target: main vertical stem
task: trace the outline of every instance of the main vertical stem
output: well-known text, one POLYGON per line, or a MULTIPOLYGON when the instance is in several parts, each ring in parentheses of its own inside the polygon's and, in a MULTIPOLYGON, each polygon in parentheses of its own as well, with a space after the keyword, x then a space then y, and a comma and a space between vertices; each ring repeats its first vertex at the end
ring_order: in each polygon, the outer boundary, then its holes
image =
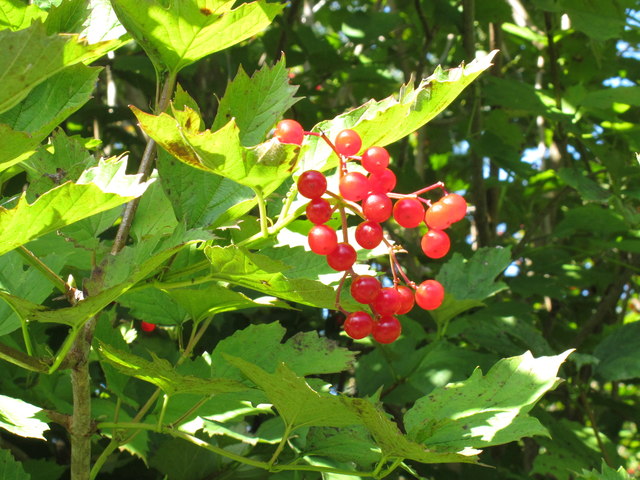
POLYGON ((91 399, 89 365, 88 359, 96 321, 94 316, 85 325, 81 333, 77 337, 72 348, 69 353, 69 358, 71 362, 71 378, 73 397, 73 412, 69 428, 71 439, 71 480, 85 480, 89 478, 91 463, 91 439, 93 432, 91 417, 91 399))

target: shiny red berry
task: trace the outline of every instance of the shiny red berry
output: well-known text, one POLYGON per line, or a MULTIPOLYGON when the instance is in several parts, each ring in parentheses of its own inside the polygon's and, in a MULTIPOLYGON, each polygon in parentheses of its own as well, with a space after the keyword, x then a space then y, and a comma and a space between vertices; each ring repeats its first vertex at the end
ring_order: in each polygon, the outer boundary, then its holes
POLYGON ((415 297, 414 292, 411 288, 404 286, 397 286, 396 288, 401 298, 401 307, 396 313, 400 315, 408 313, 413 309, 415 302, 415 297))
POLYGON ((438 201, 430 206, 425 215, 425 222, 429 228, 443 230, 449 227, 453 222, 449 208, 444 204, 438 201))
POLYGON ((327 255, 336 249, 338 244, 336 231, 327 225, 314 225, 311 229, 308 235, 308 241, 310 248, 314 253, 322 255, 327 255))
POLYGON ((369 176, 369 180, 371 192, 376 193, 383 193, 383 194, 391 192, 395 188, 397 180, 395 174, 390 169, 386 168, 379 173, 373 173, 369 176))
POLYGON ((454 193, 450 193, 441 198, 439 201, 441 203, 447 207, 449 212, 449 216, 452 222, 453 223, 461 220, 465 217, 467 210, 467 204, 464 198, 459 195, 454 193))
POLYGON ((361 148, 362 142, 360 135, 352 129, 345 129, 338 133, 335 139, 334 144, 336 149, 340 154, 348 157, 357 154, 361 148))
POLYGON ((150 323, 145 321, 141 321, 140 327, 142 331, 149 333, 154 331, 156 329, 157 325, 153 323, 150 323))
POLYGON ((389 164, 390 157, 388 152, 384 147, 374 146, 369 148, 363 153, 361 161, 363 167, 370 173, 382 173, 386 169, 389 164))
POLYGON ((369 191, 369 182, 367 177, 363 174, 359 172, 348 172, 339 180, 339 191, 343 198, 354 202, 358 202, 364 199, 367 195, 369 191))
POLYGON ((382 226, 379 223, 371 221, 366 221, 361 223, 356 227, 355 234, 356 242, 363 248, 371 250, 376 247, 382 242, 384 234, 382 226))
POLYGON ((346 334, 353 339, 361 339, 366 337, 371 334, 374 322, 371 316, 367 313, 363 311, 358 311, 349 314, 344 323, 343 328, 346 334))
POLYGON ((402 305, 402 298, 399 292, 392 287, 381 288, 381 291, 371 304, 372 307, 377 314, 382 315, 391 315, 396 314, 402 305))
POLYGON ((390 198, 386 194, 376 193, 372 193, 363 200, 362 205, 363 214, 367 220, 379 223, 383 222, 389 219, 392 213, 393 206, 390 198))
POLYGON ((310 199, 320 198, 326 192, 327 186, 327 181, 325 176, 321 172, 314 170, 309 170, 302 173, 298 179, 297 184, 299 193, 303 196, 310 199))
POLYGON ((276 126, 275 131, 275 135, 281 143, 284 143, 300 145, 302 143, 304 136, 304 131, 301 125, 296 120, 286 119, 279 122, 276 126))
POLYGON ((424 221, 425 210, 421 202, 415 198, 401 198, 395 204, 393 210, 393 216, 399 225, 405 228, 414 228, 420 225, 424 221))
POLYGON ((395 316, 387 315, 382 317, 374 323, 372 333, 373 338, 378 342, 384 344, 389 344, 394 342, 400 336, 402 328, 400 323, 395 316))
POLYGON ((416 303, 422 308, 426 310, 433 310, 437 308, 442 304, 444 297, 444 288, 437 280, 426 280, 419 285, 415 294, 416 303))
POLYGON ((331 268, 337 271, 343 271, 350 270, 356 261, 357 259, 357 254, 354 248, 349 243, 338 243, 335 249, 327 255, 327 262, 331 268))
POLYGON ((421 238, 421 248, 427 257, 435 259, 441 258, 447 254, 450 248, 450 240, 448 236, 443 230, 431 229, 421 238))
POLYGON ((355 278, 351 284, 350 291, 353 298, 358 302, 364 304, 369 304, 375 300, 382 288, 381 284, 375 277, 367 275, 362 275, 355 278))
POLYGON ((309 221, 317 225, 326 223, 330 219, 332 215, 332 207, 330 203, 325 199, 321 198, 316 198, 309 202, 306 208, 306 215, 309 221))

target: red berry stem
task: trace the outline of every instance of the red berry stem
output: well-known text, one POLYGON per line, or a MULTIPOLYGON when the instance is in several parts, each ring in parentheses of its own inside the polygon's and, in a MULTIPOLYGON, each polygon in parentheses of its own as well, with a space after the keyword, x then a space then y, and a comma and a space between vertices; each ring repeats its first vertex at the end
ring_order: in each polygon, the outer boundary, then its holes
POLYGON ((445 189, 445 185, 443 182, 439 181, 440 182, 434 183, 434 184, 424 188, 417 191, 412 194, 418 196, 429 191, 439 188, 441 188, 446 195, 447 191, 445 189))
POLYGON ((348 236, 348 229, 347 218, 344 206, 343 204, 339 204, 337 207, 340 214, 341 222, 343 237, 343 242, 345 243, 349 243, 348 236))

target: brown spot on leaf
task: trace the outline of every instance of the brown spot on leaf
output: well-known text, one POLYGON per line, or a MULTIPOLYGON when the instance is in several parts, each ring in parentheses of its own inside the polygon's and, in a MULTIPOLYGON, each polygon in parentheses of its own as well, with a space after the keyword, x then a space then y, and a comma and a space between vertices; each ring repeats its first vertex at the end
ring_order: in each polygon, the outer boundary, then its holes
POLYGON ((203 168, 195 152, 186 145, 182 143, 178 142, 168 142, 162 145, 167 151, 177 158, 184 162, 199 168, 203 168))
POLYGON ((206 8, 201 8, 200 11, 203 15, 208 16, 209 16, 213 13, 210 9, 206 8))

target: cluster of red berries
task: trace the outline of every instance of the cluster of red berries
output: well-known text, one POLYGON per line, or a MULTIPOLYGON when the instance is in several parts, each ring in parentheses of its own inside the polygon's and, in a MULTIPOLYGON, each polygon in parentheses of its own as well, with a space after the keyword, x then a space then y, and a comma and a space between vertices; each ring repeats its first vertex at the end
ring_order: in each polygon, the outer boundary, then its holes
POLYGON ((396 175, 389 169, 390 155, 384 147, 372 146, 357 157, 362 148, 362 141, 358 133, 350 129, 341 130, 332 142, 325 134, 305 131, 298 122, 288 119, 278 123, 274 135, 283 143, 301 144, 306 134, 322 137, 340 158, 339 177, 339 195, 327 190, 327 179, 323 173, 313 170, 304 171, 297 180, 298 193, 310 200, 306 208, 306 217, 314 224, 308 235, 309 248, 318 255, 325 255, 330 268, 345 273, 337 291, 336 308, 345 313, 344 331, 353 339, 361 339, 371 334, 378 343, 391 343, 399 337, 402 327, 396 316, 408 313, 416 303, 426 311, 440 307, 444 297, 444 287, 435 280, 427 280, 417 285, 408 279, 394 255, 399 250, 385 239, 381 224, 392 217, 403 228, 416 228, 424 222, 429 229, 421 240, 421 247, 426 256, 436 259, 445 256, 450 248, 450 240, 444 230, 466 216, 467 204, 462 196, 444 191, 444 184, 440 182, 410 194, 393 193, 396 183, 396 175), (383 287, 374 276, 357 275, 352 268, 357 258, 356 250, 348 241, 345 208, 364 219, 355 229, 355 240, 361 248, 372 249, 384 242, 388 246, 394 287, 383 287), (342 287, 348 275, 354 277, 350 289, 352 297, 358 302, 369 306, 374 315, 364 311, 346 312, 341 308, 339 300, 342 287), (341 214, 343 239, 339 241, 337 232, 327 224, 336 210, 341 214), (432 202, 419 196, 437 188, 445 193, 438 201, 432 202), (367 173, 347 170, 348 161, 358 161, 367 173), (406 285, 400 285, 400 276, 406 285))

